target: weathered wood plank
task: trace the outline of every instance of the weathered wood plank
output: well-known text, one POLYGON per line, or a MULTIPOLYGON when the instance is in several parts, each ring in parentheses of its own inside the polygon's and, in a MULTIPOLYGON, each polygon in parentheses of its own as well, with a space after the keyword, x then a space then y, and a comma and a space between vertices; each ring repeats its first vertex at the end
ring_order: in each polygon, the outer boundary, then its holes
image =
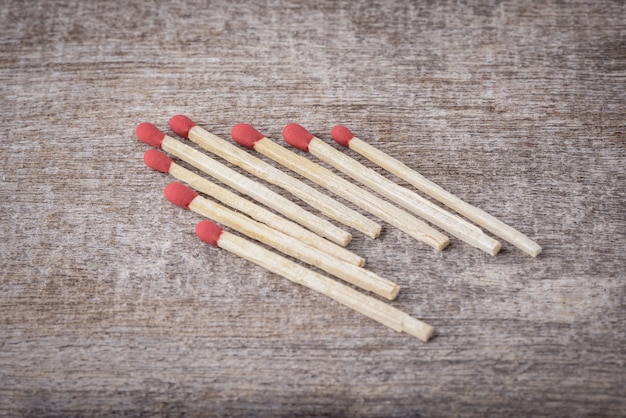
MULTIPOLYGON (((626 408, 626 291, 623 280, 626 263, 626 139, 626 62, 625 47, 626 7, 622 1, 568 2, 497 1, 443 2, 377 1, 339 2, 150 2, 8 1, 0 7, 0 158, 0 414, 11 416, 171 415, 494 416, 622 416, 626 408), (284 125, 296 121, 326 141, 334 124, 345 123, 362 139, 396 157, 465 200, 493 214, 536 240, 544 249, 536 260, 505 243, 495 258, 455 240, 440 254, 387 225, 376 241, 356 232, 348 248, 366 257, 369 269, 403 286, 393 305, 435 326, 437 335, 428 344, 392 331, 333 302, 196 239, 193 228, 199 217, 169 204, 161 194, 171 179, 146 168, 140 158, 147 147, 134 139, 134 127, 145 119, 165 130, 172 114, 186 113, 205 128, 227 139, 234 124, 246 121, 280 143, 284 125)), ((384 172, 350 150, 345 151, 366 165, 384 172)))

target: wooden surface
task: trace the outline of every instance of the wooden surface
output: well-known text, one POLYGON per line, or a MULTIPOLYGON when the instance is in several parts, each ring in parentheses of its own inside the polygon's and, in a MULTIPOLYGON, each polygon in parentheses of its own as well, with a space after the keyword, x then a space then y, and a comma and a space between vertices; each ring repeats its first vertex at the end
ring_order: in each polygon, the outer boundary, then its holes
POLYGON ((331 416, 624 416, 626 409, 626 209, 625 175, 626 147, 626 7, 623 1, 361 2, 167 2, 7 1, 0 6, 0 174, 0 414, 11 416, 174 415, 331 416), (389 227, 374 241, 357 232, 349 248, 366 257, 369 268, 403 286, 393 305, 435 326, 437 335, 428 344, 392 331, 329 300, 198 240, 193 229, 200 217, 170 204, 161 196, 170 179, 143 166, 142 153, 148 148, 134 137, 134 126, 147 119, 166 131, 170 116, 183 112, 212 132, 230 140, 231 126, 246 121, 277 141, 285 124, 298 122, 326 141, 334 123, 347 124, 357 136, 390 153, 444 187, 528 234, 544 247, 537 260, 508 245, 494 258, 455 240, 441 254, 389 227))

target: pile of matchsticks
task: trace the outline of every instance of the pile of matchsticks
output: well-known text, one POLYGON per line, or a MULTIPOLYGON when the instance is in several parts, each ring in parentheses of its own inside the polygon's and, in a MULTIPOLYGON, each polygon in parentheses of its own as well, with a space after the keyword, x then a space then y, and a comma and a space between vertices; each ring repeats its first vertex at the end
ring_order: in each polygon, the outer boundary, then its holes
MULTIPOLYGON (((274 210, 279 215, 236 194, 204 177, 177 164, 159 150, 151 149, 144 154, 144 162, 152 169, 170 174, 181 182, 173 182, 165 188, 165 196, 170 202, 199 214, 360 288, 390 300, 395 298, 399 290, 397 284, 363 268, 365 259, 345 248, 352 238, 350 233, 315 215, 256 181, 237 172, 206 154, 167 135, 151 124, 143 122, 136 129, 136 135, 142 142, 165 151, 237 191, 274 210), (199 192, 215 200, 199 196, 199 192)), ((270 140, 250 125, 238 124, 232 130, 232 137, 238 144, 256 151, 341 197, 414 238, 438 250, 442 250, 449 244, 449 238, 423 221, 418 216, 472 246, 495 256, 502 245, 476 226, 408 189, 400 186, 322 141, 297 124, 286 125, 282 136, 288 144, 311 154, 398 205, 394 205, 306 158, 270 140)), ((202 220, 196 227, 196 233, 201 240, 234 253, 292 281, 317 291, 397 331, 408 333, 425 342, 432 336, 433 327, 382 301, 307 268, 246 239, 228 232, 209 220, 202 220)), ((373 238, 380 234, 381 225, 238 147, 198 126, 186 116, 176 115, 170 119, 170 127, 173 132, 196 143, 199 147, 267 182, 278 186, 304 201, 327 217, 373 238)), ((395 159, 355 137, 345 126, 335 126, 331 132, 332 138, 338 143, 351 149, 492 233, 534 257, 541 253, 541 247, 523 234, 483 211, 463 201, 395 159)))

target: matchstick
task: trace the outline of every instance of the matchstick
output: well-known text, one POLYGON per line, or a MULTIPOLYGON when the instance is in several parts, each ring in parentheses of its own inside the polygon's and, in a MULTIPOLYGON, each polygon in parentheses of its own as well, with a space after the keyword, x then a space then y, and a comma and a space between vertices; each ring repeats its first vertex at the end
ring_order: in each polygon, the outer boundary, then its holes
POLYGON ((400 161, 383 152, 354 136, 352 132, 346 127, 340 125, 332 128, 331 135, 337 143, 346 146, 393 174, 411 184, 419 190, 446 205, 492 233, 515 246, 533 257, 539 255, 542 250, 538 244, 522 233, 482 210, 462 200, 410 168, 400 161))
POLYGON ((286 126, 283 131, 283 137, 287 143, 297 148, 308 152, 364 185, 449 233, 472 246, 494 255, 500 250, 501 244, 486 234, 479 228, 467 221, 445 210, 412 191, 393 182, 326 143, 317 138, 300 125, 294 123, 286 126))
POLYGON ((194 191, 181 183, 173 182, 165 188, 165 197, 172 203, 183 208, 191 210, 208 218, 221 223, 249 237, 264 243, 284 253, 321 269, 361 288, 372 292, 391 300, 395 298, 399 290, 398 285, 367 270, 339 260, 292 237, 269 227, 246 216, 200 196, 194 191))
POLYGON ((199 151, 167 135, 151 124, 143 122, 136 129, 136 135, 143 142, 156 148, 160 148, 193 166, 238 191, 245 194, 314 232, 342 246, 346 246, 351 239, 351 234, 337 227, 331 223, 312 214, 286 198, 274 192, 262 184, 246 177, 199 151))
POLYGON ((280 164, 360 207, 418 240, 438 250, 442 250, 447 246, 449 241, 447 237, 414 216, 333 173, 308 159, 293 152, 267 138, 253 127, 247 124, 239 124, 232 128, 232 137, 238 144, 253 149, 280 164))
POLYGON ((224 159, 257 177, 282 188, 309 204, 331 219, 362 232, 372 238, 376 238, 380 233, 381 229, 380 225, 323 193, 252 155, 197 125, 190 119, 183 115, 175 115, 170 120, 170 127, 176 134, 189 139, 204 149, 224 159))
POLYGON ((284 257, 245 239, 229 233, 210 221, 204 220, 196 225, 196 235, 203 241, 233 253, 293 282, 304 286, 331 298, 340 303, 398 332, 404 332, 417 338, 424 342, 428 341, 433 332, 433 327, 388 304, 359 292, 332 279, 312 271, 284 257))
POLYGON ((199 175, 175 163, 167 155, 156 149, 148 149, 144 155, 144 161, 147 166, 160 172, 167 173, 196 190, 205 194, 243 213, 252 218, 286 234, 298 239, 315 248, 343 261, 362 267, 365 261, 362 257, 338 245, 327 240, 295 223, 251 202, 199 175))

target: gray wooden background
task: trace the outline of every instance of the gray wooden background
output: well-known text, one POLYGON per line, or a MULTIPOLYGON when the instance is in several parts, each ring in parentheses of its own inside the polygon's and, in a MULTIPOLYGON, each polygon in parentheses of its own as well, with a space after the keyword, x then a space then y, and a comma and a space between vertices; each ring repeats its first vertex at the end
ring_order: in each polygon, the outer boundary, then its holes
POLYGON ((9 416, 178 415, 319 416, 626 416, 626 208, 626 7, 624 1, 379 1, 123 2, 6 0, 0 6, 0 414, 9 416), (426 344, 388 329, 337 304, 225 252, 199 242, 193 231, 199 216, 170 205, 161 194, 171 178, 145 168, 141 158, 147 147, 133 135, 137 123, 150 120, 165 131, 171 115, 185 113, 207 129, 229 140, 232 125, 246 121, 279 142, 284 125, 297 121, 326 141, 333 124, 345 123, 361 138, 390 153, 453 192, 520 229, 545 248, 536 260, 507 245, 493 258, 456 240, 440 254, 388 226, 376 241, 355 232, 350 248, 367 258, 369 269, 398 282, 403 288, 393 305, 436 326, 436 337, 426 344))

